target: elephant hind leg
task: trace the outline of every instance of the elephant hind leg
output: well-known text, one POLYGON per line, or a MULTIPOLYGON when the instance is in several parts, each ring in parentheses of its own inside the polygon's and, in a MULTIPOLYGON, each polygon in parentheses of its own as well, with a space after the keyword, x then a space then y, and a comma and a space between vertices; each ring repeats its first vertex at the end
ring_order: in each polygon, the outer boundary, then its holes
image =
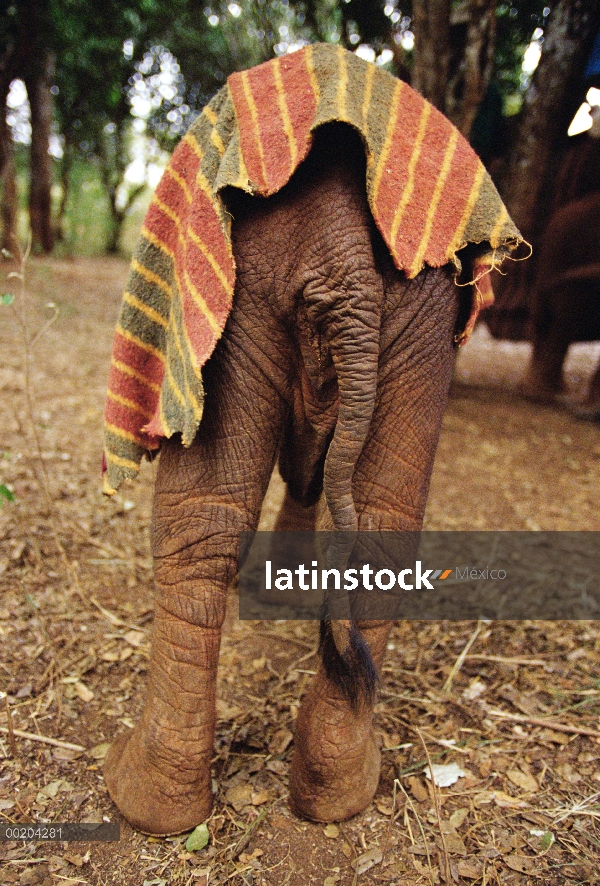
POLYGON ((575 406, 573 411, 577 417, 592 421, 600 421, 600 363, 599 363, 589 382, 586 399, 581 403, 575 406))
POLYGON ((569 343, 561 339, 556 341, 551 340, 534 342, 533 351, 525 378, 520 386, 520 391, 523 396, 536 402, 549 404, 555 402, 557 396, 565 391, 563 376, 563 365, 568 349, 569 343))
MULTIPOLYGON (((395 276, 386 290, 386 309, 382 317, 381 342, 376 403, 368 435, 353 476, 353 492, 360 530, 417 531, 421 528, 432 467, 455 356, 453 337, 460 296, 447 269, 427 271, 410 283, 395 276)), ((367 694, 353 704, 331 665, 322 663, 302 703, 298 716, 290 777, 291 805, 296 812, 313 820, 328 821, 345 819, 365 809, 377 791, 381 758, 373 723, 373 704, 367 694)), ((368 650, 375 674, 379 673, 391 627, 391 622, 358 621, 355 626, 368 650)), ((318 529, 332 529, 331 517, 324 509, 317 523, 318 529)), ((332 630, 345 630, 344 622, 333 623, 332 630)))
POLYGON ((574 338, 568 321, 557 313, 552 300, 557 296, 556 287, 549 287, 538 292, 534 298, 533 315, 533 345, 531 357, 526 375, 520 387, 521 393, 529 399, 543 403, 553 403, 558 395, 564 391, 563 366, 570 343, 574 338))
MULTIPOLYGON (((196 439, 188 450, 176 439, 165 441, 161 451, 156 484, 152 528, 156 599, 148 694, 141 720, 132 732, 111 747, 103 772, 110 795, 126 819, 141 832, 164 835, 193 829, 208 816, 212 803, 210 764, 214 751, 216 683, 221 627, 224 619, 227 591, 237 572, 240 531, 256 529, 261 506, 276 457, 285 411, 285 358, 272 362, 270 377, 259 369, 265 346, 256 333, 260 313, 240 289, 225 334, 204 373, 206 390, 205 413, 196 439)), ((263 324, 277 344, 276 355, 285 354, 286 335, 268 315, 263 324)))
POLYGON ((212 756, 214 724, 214 692, 206 689, 215 680, 220 636, 219 628, 208 629, 183 623, 157 606, 152 641, 151 684, 142 718, 133 731, 118 737, 111 747, 106 759, 103 773, 109 793, 120 811, 133 827, 149 835, 172 835, 191 829, 206 819, 212 807, 210 760, 212 756), (199 667, 200 657, 206 658, 207 668, 199 667), (173 661, 171 649, 178 650, 173 661))

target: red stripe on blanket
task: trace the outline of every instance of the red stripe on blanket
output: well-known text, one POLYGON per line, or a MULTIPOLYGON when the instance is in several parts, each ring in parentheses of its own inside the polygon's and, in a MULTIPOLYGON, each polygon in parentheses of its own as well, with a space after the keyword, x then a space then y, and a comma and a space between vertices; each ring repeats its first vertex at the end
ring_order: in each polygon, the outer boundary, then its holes
POLYGON ((410 182, 409 175, 410 163, 419 128, 421 117, 426 104, 421 96, 400 84, 398 118, 392 138, 391 146, 387 156, 373 210, 378 226, 391 250, 395 250, 395 244, 391 242, 392 227, 397 208, 410 182))
POLYGON ((414 191, 403 216, 399 234, 396 240, 395 248, 402 267, 407 269, 411 268, 421 245, 424 234, 428 216, 432 208, 432 200, 439 174, 443 166, 447 148, 453 131, 451 124, 433 108, 427 122, 423 144, 427 148, 420 151, 415 167, 415 180, 418 184, 414 191))
MULTIPOLYGON (((189 339, 192 350, 198 365, 202 366, 212 353, 218 337, 201 306, 191 290, 185 274, 181 274, 178 280, 181 294, 183 325, 189 339)), ((201 293, 207 291, 204 287, 209 285, 214 279, 214 274, 207 262, 203 260, 202 267, 197 269, 196 276, 197 289, 201 293)))
MULTIPOLYGON (((194 241, 194 234, 203 245, 214 261, 220 272, 217 280, 219 289, 225 289, 227 303, 223 305, 223 297, 219 292, 214 298, 213 310, 216 314, 219 308, 225 308, 224 320, 230 308, 230 299, 235 281, 235 271, 232 256, 222 226, 209 196, 199 187, 195 186, 192 193, 193 199, 188 223, 192 233, 186 231, 186 239, 194 241)), ((207 290, 206 294, 209 298, 212 294, 207 290)))
POLYGON ((177 146, 169 162, 169 166, 177 172, 186 183, 191 190, 194 184, 197 173, 200 167, 200 158, 187 141, 183 140, 177 146))
POLYGON ((259 135, 256 125, 256 121, 252 109, 256 112, 255 104, 250 105, 249 102, 254 103, 249 83, 247 79, 248 72, 242 72, 231 75, 228 80, 230 92, 235 110, 238 126, 241 150, 250 182, 263 194, 267 186, 263 170, 259 145, 259 135), (243 85, 246 80, 246 87, 243 85))
MULTIPOLYGON (((143 413, 120 404, 109 396, 106 401, 105 420, 116 427, 136 437, 141 446, 154 449, 159 447, 158 437, 164 436, 164 429, 159 421, 154 428, 155 436, 150 436, 140 430, 148 423, 148 415, 156 412, 158 406, 159 394, 133 378, 124 371, 120 370, 112 363, 109 377, 108 390, 113 393, 139 404, 143 413)), ((116 330, 113 345, 113 361, 122 363, 154 385, 160 387, 164 376, 164 361, 144 348, 141 341, 139 345, 134 341, 124 337, 116 330)))
POLYGON ((155 202, 157 196, 161 200, 161 196, 158 192, 150 205, 144 221, 144 226, 155 239, 155 243, 151 238, 151 242, 160 249, 167 255, 171 257, 175 254, 179 246, 180 238, 179 233, 181 226, 181 220, 176 212, 180 225, 155 202))
POLYGON ((459 138, 454 155, 451 169, 440 199, 427 249, 428 262, 436 267, 446 262, 451 246, 460 246, 453 242, 467 204, 480 163, 479 159, 466 141, 459 138))
POLYGON ((291 153, 282 115, 277 98, 277 86, 275 76, 275 61, 264 66, 259 66, 247 72, 248 80, 256 107, 258 118, 258 132, 266 174, 266 195, 275 193, 289 180, 291 173, 291 153))
POLYGON ((282 57, 279 63, 281 76, 284 88, 286 102, 298 152, 298 162, 302 162, 308 154, 310 142, 310 130, 317 107, 317 101, 314 93, 308 68, 308 56, 306 52, 297 52, 282 57))
POLYGON ((121 396, 139 405, 140 410, 152 415, 157 407, 159 392, 148 387, 141 381, 121 370, 113 363, 110 370, 108 384, 108 390, 117 393, 121 396))
MULTIPOLYGON (((148 420, 139 413, 108 397, 106 402, 104 415, 105 423, 133 436, 140 446, 149 449, 157 449, 160 445, 160 437, 165 436, 165 431, 161 424, 159 434, 152 435, 142 432, 141 428, 145 426, 148 420)), ((111 428, 107 429, 111 434, 111 428)))
POLYGON ((144 348, 142 342, 139 346, 132 340, 124 338, 117 329, 114 339, 113 348, 113 358, 133 368, 151 382, 160 387, 164 376, 164 361, 144 348))
POLYGON ((231 294, 226 291, 222 281, 206 256, 202 248, 192 238, 188 236, 185 269, 181 263, 178 267, 178 285, 186 285, 193 295, 195 288, 199 300, 196 301, 210 325, 217 325, 221 332, 231 309, 231 294), (206 306, 206 310, 202 308, 202 303, 206 306))

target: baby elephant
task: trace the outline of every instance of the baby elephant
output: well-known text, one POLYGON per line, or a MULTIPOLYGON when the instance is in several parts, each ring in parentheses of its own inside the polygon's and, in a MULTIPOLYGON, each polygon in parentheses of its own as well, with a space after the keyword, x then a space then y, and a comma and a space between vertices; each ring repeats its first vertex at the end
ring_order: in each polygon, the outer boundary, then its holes
MULTIPOLYGON (((551 402, 563 389, 562 369, 569 345, 573 342, 600 340, 600 193, 593 193, 581 199, 569 203, 554 213, 545 231, 537 258, 536 273, 532 303, 532 326, 533 352, 524 388, 525 394, 544 402, 551 402)), ((576 409, 582 417, 600 418, 600 364, 590 380, 586 401, 576 409)))
MULTIPOLYGON (((124 477, 135 476, 142 455, 160 447, 152 526, 156 605, 147 701, 138 726, 114 742, 103 769, 110 795, 131 824, 145 833, 171 834, 190 829, 208 817, 212 802, 210 763, 213 754, 216 676, 227 589, 235 581, 241 532, 255 529, 276 458, 289 491, 278 526, 314 525, 314 503, 321 501, 318 529, 417 530, 421 528, 432 466, 458 341, 465 339, 486 299, 489 268, 519 236, 479 160, 449 122, 406 85, 336 46, 312 46, 232 77, 196 121, 175 152, 150 207, 132 267, 115 338, 106 410, 105 491, 112 493, 124 477)), ((338 622, 323 629, 323 660, 299 711, 290 777, 291 804, 298 814, 320 821, 342 820, 366 808, 378 785, 380 756, 372 725, 374 688, 391 624, 384 622, 338 622)))

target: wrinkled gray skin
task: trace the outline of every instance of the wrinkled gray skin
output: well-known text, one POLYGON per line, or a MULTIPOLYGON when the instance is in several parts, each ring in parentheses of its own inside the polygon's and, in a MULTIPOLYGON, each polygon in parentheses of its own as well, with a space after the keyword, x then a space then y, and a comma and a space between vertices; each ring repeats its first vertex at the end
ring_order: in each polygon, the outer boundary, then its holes
MULTIPOLYGON (((530 398, 543 402, 552 402, 564 389, 562 374, 564 360, 571 342, 600 340, 600 193, 594 193, 565 205, 552 216, 545 231, 536 261, 535 281, 531 307, 533 352, 523 390, 530 398)), ((586 401, 574 409, 582 417, 600 419, 600 364, 590 380, 586 401)))
MULTIPOLYGON (((277 528, 314 525, 314 504, 324 484, 327 503, 319 528, 413 530, 421 528, 434 456, 455 356, 454 336, 461 299, 471 294, 454 286, 452 269, 425 270, 412 282, 396 271, 371 218, 365 194, 365 159, 359 140, 346 126, 320 129, 311 154, 284 190, 269 199, 255 199, 239 192, 229 192, 237 275, 234 305, 226 330, 205 370, 206 408, 196 442, 187 450, 176 439, 163 444, 158 471, 152 526, 156 603, 148 696, 140 724, 113 744, 103 771, 111 796, 131 825, 146 833, 171 834, 188 830, 207 818, 212 804, 210 768, 215 729, 215 689, 220 638, 227 590, 236 577, 239 532, 256 528, 265 493, 277 456, 289 490, 277 528)), ((340 820, 359 812, 370 802, 378 784, 380 759, 372 727, 372 704, 353 706, 321 667, 301 704, 290 776, 291 805, 297 813, 317 821, 340 820)), ((377 667, 381 664, 390 624, 358 624, 377 667)))

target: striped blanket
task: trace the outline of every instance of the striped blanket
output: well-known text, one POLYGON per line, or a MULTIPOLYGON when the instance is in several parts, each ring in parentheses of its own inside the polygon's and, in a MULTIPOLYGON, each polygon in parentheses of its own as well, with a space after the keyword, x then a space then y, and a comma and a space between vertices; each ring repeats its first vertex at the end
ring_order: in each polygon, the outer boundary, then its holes
POLYGON ((133 259, 114 340, 105 412, 104 492, 112 495, 124 478, 136 476, 143 455, 159 448, 161 439, 180 432, 184 446, 192 443, 202 417, 203 395, 201 371, 224 328, 231 307, 235 281, 235 267, 231 244, 231 221, 219 192, 228 185, 267 197, 283 188, 310 150, 313 130, 329 121, 347 122, 361 134, 367 158, 367 194, 372 214, 397 267, 412 279, 426 264, 435 268, 451 262, 460 269, 457 252, 468 243, 486 243, 488 253, 475 290, 474 308, 466 335, 473 326, 477 310, 493 298, 485 274, 520 237, 481 162, 458 131, 415 91, 386 72, 337 46, 314 45, 232 76, 201 113, 173 153, 147 213, 133 259))

